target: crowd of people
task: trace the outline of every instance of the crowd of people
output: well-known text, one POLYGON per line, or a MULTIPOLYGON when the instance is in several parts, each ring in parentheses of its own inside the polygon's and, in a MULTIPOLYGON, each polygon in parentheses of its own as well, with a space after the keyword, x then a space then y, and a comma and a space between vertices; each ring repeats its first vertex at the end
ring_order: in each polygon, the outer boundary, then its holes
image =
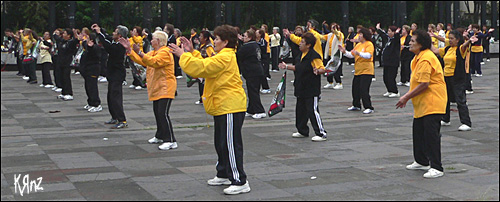
POLYGON ((474 24, 466 28, 453 29, 449 23, 445 29, 442 23, 428 25, 427 31, 419 30, 417 24, 398 26, 390 25, 384 29, 380 23, 368 28, 360 25, 348 28, 348 33, 343 33, 339 24, 323 22, 321 26, 316 20, 311 19, 303 26, 299 25, 293 30, 283 29, 280 36, 280 27, 273 27, 272 33, 268 33, 268 25, 254 26, 242 32, 239 28, 228 25, 217 26, 213 32, 204 27, 199 35, 196 28, 191 29, 191 35, 185 38, 179 29, 168 23, 162 28, 157 26, 152 34, 146 27, 134 26, 130 32, 126 26, 118 25, 110 35, 97 24, 80 29, 57 29, 52 32, 44 32, 43 37, 39 37, 36 32, 27 28, 14 33, 11 29, 4 30, 7 37, 5 45, 17 56, 18 76, 22 76, 30 84, 37 84, 36 67, 38 59, 42 65, 42 80, 40 87, 48 88, 60 93, 59 98, 65 101, 74 100, 71 78, 72 70, 84 78, 87 103, 83 108, 92 113, 102 111, 98 90, 98 82, 108 82, 107 104, 111 118, 106 124, 111 124, 114 130, 128 127, 123 106, 123 85, 128 85, 125 80, 127 66, 131 68, 134 80, 129 87, 138 90, 147 88, 149 101, 153 101, 153 113, 156 119, 157 129, 155 136, 147 141, 152 144, 161 144, 157 147, 163 151, 178 148, 169 112, 173 101, 177 95, 178 80, 185 74, 188 88, 197 83, 200 97, 194 104, 203 104, 207 114, 214 116, 215 145, 218 157, 216 178, 208 180, 208 185, 231 185, 223 193, 236 194, 249 192, 250 188, 243 167, 243 146, 241 130, 246 116, 258 119, 268 117, 259 95, 271 92, 268 82, 271 78, 270 72, 278 72, 282 69, 294 71, 294 94, 297 98, 296 109, 296 132, 292 134, 293 139, 309 137, 309 120, 315 133, 311 141, 327 141, 327 134, 320 117, 319 104, 322 89, 342 90, 343 64, 354 65, 352 85, 352 106, 346 110, 361 111, 364 107, 363 114, 375 113, 370 94, 370 87, 375 78, 375 60, 383 69, 383 80, 387 90, 383 97, 398 98, 397 108, 403 108, 411 98, 414 108, 413 137, 415 162, 406 169, 428 170, 423 177, 432 178, 443 176, 440 147, 440 127, 450 125, 450 103, 457 103, 461 125, 458 130, 471 131, 472 125, 465 95, 473 93, 471 77, 482 77, 482 55, 485 50, 489 61, 489 39, 493 30, 474 24), (398 86, 410 87, 409 92, 401 96, 398 86), (327 85, 321 86, 321 77, 330 71, 334 72, 326 77, 327 85), (246 80, 247 94, 244 90, 242 77, 246 80), (283 62, 291 57, 291 64, 283 62), (396 82, 398 71, 400 75, 400 81, 396 82), (53 81, 50 72, 53 68, 53 81))

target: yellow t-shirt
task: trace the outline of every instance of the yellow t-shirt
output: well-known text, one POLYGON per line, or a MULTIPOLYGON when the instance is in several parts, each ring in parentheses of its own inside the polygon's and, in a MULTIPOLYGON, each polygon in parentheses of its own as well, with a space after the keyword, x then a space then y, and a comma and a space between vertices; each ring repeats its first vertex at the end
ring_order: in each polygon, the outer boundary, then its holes
MULTIPOLYGON (((321 45, 321 39, 322 35, 317 32, 316 31, 311 29, 309 32, 313 34, 315 36, 316 40, 316 42, 314 46, 314 50, 321 56, 321 59, 323 59, 323 49, 321 45)), ((293 34, 290 35, 290 40, 298 45, 299 45, 302 39, 302 37, 299 37, 293 34)))
MULTIPOLYGON (((311 63, 312 67, 313 67, 317 69, 325 69, 325 68, 321 59, 319 58, 315 58, 317 59, 313 59, 313 61, 311 63)), ((302 53, 301 60, 307 55, 308 51, 304 53, 302 53)))
POLYGON ((407 36, 401 36, 400 41, 401 46, 400 51, 401 52, 403 48, 404 44, 405 41, 407 36))
POLYGON ((265 33, 265 37, 264 38, 267 43, 267 53, 270 53, 270 44, 269 41, 270 43, 270 38, 268 34, 269 33, 265 33))
POLYGON ((362 58, 361 56, 355 54, 351 54, 355 57, 355 65, 354 63, 355 70, 355 74, 356 76, 361 75, 374 75, 373 55, 374 49, 372 42, 368 41, 363 42, 365 43, 359 43, 355 46, 353 50, 355 50, 358 52, 366 52, 371 54, 371 58, 369 59, 362 58))
POLYGON ((420 83, 429 83, 428 89, 411 99, 414 107, 414 118, 420 118, 427 115, 434 114, 445 114, 447 102, 447 93, 443 70, 439 61, 435 54, 431 50, 427 49, 415 56, 411 63, 410 91, 414 90, 420 83))
MULTIPOLYGON (((448 51, 446 53, 444 56, 446 47, 444 48, 440 48, 439 51, 440 56, 443 58, 444 62, 444 75, 445 77, 450 76, 454 76, 454 73, 456 65, 456 51, 457 47, 450 47, 448 51)), ((466 51, 462 51, 461 49, 461 52, 462 58, 465 58, 467 50, 466 51)), ((461 48, 463 46, 462 44, 461 48)))
MULTIPOLYGON (((432 44, 437 48, 439 48, 439 41, 436 37, 432 37, 432 44)), ((434 33, 437 37, 439 34, 438 32, 434 32, 434 33)))

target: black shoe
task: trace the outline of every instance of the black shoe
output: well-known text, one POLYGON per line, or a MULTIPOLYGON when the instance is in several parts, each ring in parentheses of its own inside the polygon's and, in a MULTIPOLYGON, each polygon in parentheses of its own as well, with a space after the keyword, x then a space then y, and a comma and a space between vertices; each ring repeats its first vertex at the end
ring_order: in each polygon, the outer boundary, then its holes
POLYGON ((110 120, 105 122, 105 124, 118 124, 119 123, 118 120, 114 119, 110 119, 110 120))
POLYGON ((189 79, 191 80, 187 81, 187 87, 191 87, 192 86, 196 83, 197 83, 198 79, 189 79))
POLYGON ((30 84, 37 84, 37 80, 33 80, 31 81, 27 82, 30 84))
POLYGON ((128 127, 128 124, 125 122, 120 122, 115 125, 110 128, 112 129, 119 129, 128 127))

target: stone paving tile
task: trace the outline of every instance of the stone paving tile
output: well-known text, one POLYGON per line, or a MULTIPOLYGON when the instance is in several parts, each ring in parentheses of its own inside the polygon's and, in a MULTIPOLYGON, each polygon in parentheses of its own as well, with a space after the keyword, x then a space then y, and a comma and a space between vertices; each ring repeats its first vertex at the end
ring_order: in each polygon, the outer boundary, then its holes
MULTIPOLYGON (((328 142, 312 142, 310 138, 299 139, 290 137, 295 130, 295 97, 290 95, 294 86, 289 87, 286 109, 274 117, 257 120, 247 117, 242 129, 244 148, 244 165, 252 191, 247 194, 232 196, 223 195, 222 191, 226 186, 207 186, 206 181, 216 175, 215 166, 217 159, 213 142, 213 118, 205 114, 202 106, 193 104, 199 98, 197 89, 187 88, 184 79, 178 80, 178 93, 170 110, 175 135, 179 145, 178 149, 167 151, 158 150, 158 145, 145 142, 156 133, 156 125, 152 109, 152 102, 147 101, 147 90, 138 91, 124 87, 124 106, 129 128, 121 130, 113 130, 103 123, 110 119, 106 98, 107 83, 98 83, 103 111, 98 113, 88 113, 82 108, 86 103, 86 97, 81 76, 71 74, 75 100, 67 102, 56 99, 57 93, 47 89, 29 86, 12 72, 1 72, 1 134, 2 200, 255 200, 490 200, 498 200, 499 157, 498 146, 499 95, 498 58, 483 66, 485 74, 482 78, 473 77, 474 94, 467 96, 473 128, 470 132, 456 131, 460 125, 457 110, 451 112, 451 126, 441 128, 442 138, 442 158, 445 177, 429 180, 422 177, 424 171, 409 171, 404 167, 413 161, 412 148, 412 131, 413 111, 411 101, 405 109, 395 109, 396 99, 389 99, 381 96, 386 91, 382 78, 382 68, 375 68, 377 81, 372 83, 371 94, 376 113, 364 115, 360 112, 350 112, 346 109, 351 106, 352 66, 345 66, 343 90, 322 89, 322 98, 319 103, 324 126, 328 133, 328 142), (15 192, 13 183, 15 174, 43 178, 44 191, 22 196, 15 192), (58 109, 59 113, 48 113, 58 109)), ((260 97, 266 110, 274 94, 264 94, 260 97)), ((273 78, 269 86, 276 86, 281 73, 271 73, 273 78)), ((402 95, 410 88, 398 87, 402 95)), ((128 72, 126 81, 132 81, 132 76, 128 72)), ((311 138, 314 131, 310 128, 311 138)))

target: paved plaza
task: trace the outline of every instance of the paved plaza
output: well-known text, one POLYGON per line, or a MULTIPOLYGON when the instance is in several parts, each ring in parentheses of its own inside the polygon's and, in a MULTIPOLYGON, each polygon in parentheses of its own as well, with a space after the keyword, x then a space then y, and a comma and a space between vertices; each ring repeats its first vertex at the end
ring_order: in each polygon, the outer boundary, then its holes
MULTIPOLYGON (((406 171, 405 166, 413 162, 412 147, 412 131, 413 109, 411 102, 404 109, 396 109, 397 98, 386 98, 381 95, 386 92, 382 76, 382 68, 375 68, 376 81, 372 83, 370 92, 375 112, 368 115, 347 111, 351 104, 352 66, 344 65, 343 90, 323 89, 319 106, 324 126, 328 133, 328 140, 324 142, 312 142, 310 138, 300 139, 290 137, 295 130, 295 99, 293 95, 292 72, 288 73, 286 105, 284 111, 274 117, 257 120, 247 116, 243 126, 244 166, 252 191, 246 194, 232 196, 224 195, 222 191, 225 187, 208 186, 206 180, 215 177, 216 154, 213 141, 213 118, 207 115, 202 106, 194 104, 198 97, 197 84, 187 89, 185 78, 178 80, 178 95, 171 105, 170 114, 179 148, 164 152, 146 141, 155 135, 156 127, 152 102, 148 101, 146 90, 136 90, 123 86, 125 112, 129 128, 113 130, 103 123, 110 119, 106 97, 108 83, 98 83, 103 112, 90 113, 83 109, 87 99, 81 75, 71 75, 74 93, 74 101, 57 100, 55 91, 27 83, 13 71, 1 72, 1 200, 368 200, 499 200, 499 59, 494 58, 483 66, 483 77, 473 77, 474 94, 467 96, 473 130, 468 132, 457 131, 460 124, 456 107, 452 105, 451 126, 442 126, 442 160, 446 175, 436 179, 423 179, 424 171, 406 171)), ((268 109, 283 71, 277 73, 271 72, 272 79, 270 83, 272 94, 261 94, 262 104, 268 109)), ((127 69, 127 83, 132 84, 131 69, 127 69)), ((398 86, 402 96, 410 87, 398 86)), ((37 71, 39 85, 42 78, 41 71, 37 71)), ((322 86, 326 84, 326 78, 322 77, 322 86)))

